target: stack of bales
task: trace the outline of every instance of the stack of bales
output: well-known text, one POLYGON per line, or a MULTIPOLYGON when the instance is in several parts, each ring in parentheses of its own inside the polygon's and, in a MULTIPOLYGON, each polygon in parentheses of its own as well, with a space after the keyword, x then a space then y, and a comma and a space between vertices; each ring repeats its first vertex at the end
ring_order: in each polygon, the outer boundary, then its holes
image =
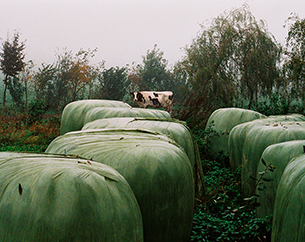
MULTIPOLYGON (((134 108, 129 107, 121 102, 110 101, 109 107, 106 100, 96 101, 79 101, 70 104, 63 110, 61 126, 61 136, 52 141, 45 153, 68 155, 80 157, 110 166, 121 174, 129 184, 140 208, 143 222, 144 241, 188 241, 191 232, 196 188, 196 196, 202 198, 204 190, 203 174, 197 145, 187 127, 184 123, 171 119, 169 113, 158 110, 134 108)), ((118 226, 118 230, 122 229, 118 226)))
POLYGON ((242 187, 244 196, 247 197, 251 196, 255 191, 256 182, 254 178, 256 177, 258 165, 262 154, 266 148, 270 145, 288 141, 305 139, 305 131, 304 122, 276 122, 273 124, 268 123, 256 125, 249 130, 246 135, 244 140, 243 147, 241 169, 242 187))
POLYGON ((194 174, 196 198, 202 200, 204 195, 204 181, 202 168, 201 161, 197 144, 191 132, 184 122, 178 120, 172 119, 164 119, 142 118, 108 118, 104 119, 98 119, 92 122, 87 123, 82 130, 99 129, 123 128, 136 129, 144 129, 166 135, 172 139, 181 146, 188 156, 189 159, 193 168, 193 172, 194 174))
POLYGON ((296 126, 298 122, 305 121, 305 116, 297 114, 290 115, 269 116, 268 118, 253 120, 254 121, 244 123, 236 126, 230 131, 228 139, 228 146, 230 158, 230 164, 233 170, 242 165, 243 155, 243 151, 244 147, 245 139, 250 136, 249 134, 252 129, 256 129, 255 127, 262 127, 267 127, 265 128, 272 127, 284 127, 281 122, 295 122, 296 126))
MULTIPOLYGON (((305 120, 304 115, 294 114, 288 115, 270 116, 239 124, 231 128, 228 138, 227 151, 229 153, 231 169, 234 170, 238 167, 241 167, 241 175, 243 195, 247 197, 257 194, 259 206, 256 211, 258 217, 265 217, 273 214, 273 220, 272 241, 304 241, 305 237, 304 223, 305 219, 305 214, 303 209, 304 199, 304 192, 305 181, 304 177, 305 127, 305 120)), ((218 151, 223 150, 224 145, 219 140, 213 144, 217 146, 214 150, 218 151)), ((215 126, 217 131, 225 131, 222 125, 219 129, 215 120, 215 126)), ((223 113, 225 109, 222 110, 217 112, 223 113)), ((230 121, 227 125, 231 127, 230 121)))
POLYGON ((120 101, 104 100, 82 100, 80 101, 76 101, 69 104, 64 108, 61 119, 61 128, 60 126, 61 135, 71 131, 76 131, 81 130, 84 125, 88 122, 103 118, 122 117, 139 117, 162 118, 170 118, 169 113, 164 111, 149 109, 133 108, 126 103, 120 101))
POLYGON ((165 136, 154 133, 147 130, 123 129, 105 129, 103 130, 88 130, 71 132, 57 138, 51 143, 46 151, 48 153, 53 153, 75 155, 106 164, 118 171, 127 181, 130 185, 135 195, 141 210, 143 219, 144 235, 145 241, 187 241, 191 228, 193 215, 194 197, 194 193, 193 176, 191 164, 185 152, 171 139, 165 136))

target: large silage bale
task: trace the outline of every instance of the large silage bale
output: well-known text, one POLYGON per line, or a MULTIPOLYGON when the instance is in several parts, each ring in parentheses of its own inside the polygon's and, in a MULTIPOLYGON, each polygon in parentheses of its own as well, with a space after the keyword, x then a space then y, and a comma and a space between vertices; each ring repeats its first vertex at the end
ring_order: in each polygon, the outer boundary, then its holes
POLYGON ((260 159, 263 152, 268 146, 274 144, 287 141, 297 140, 301 140, 305 139, 305 122, 278 122, 280 123, 268 124, 260 125, 252 127, 247 133, 244 143, 243 148, 243 158, 241 167, 241 171, 242 187, 244 196, 247 197, 251 195, 254 191, 256 181, 252 178, 255 178, 260 159))
POLYGON ((217 132, 217 136, 213 137, 210 141, 211 141, 211 151, 215 154, 221 152, 228 153, 228 141, 229 133, 232 129, 234 127, 239 124, 262 118, 266 118, 266 116, 258 112, 250 110, 238 108, 222 108, 214 111, 210 116, 207 122, 205 130, 207 130, 210 128, 217 132))
POLYGON ((204 178, 201 161, 197 144, 190 130, 185 123, 178 120, 172 119, 132 118, 114 118, 98 119, 94 121, 88 123, 84 126, 82 130, 98 129, 125 128, 133 128, 146 129, 154 132, 158 132, 167 135, 178 143, 184 150, 188 156, 191 162, 193 168, 194 176, 196 187, 196 198, 202 200, 204 195, 204 178))
POLYGON ((118 242, 125 241, 143 241, 143 229, 141 213, 138 204, 131 188, 124 178, 111 167, 83 159, 72 158, 55 155, 5 152, 0 152, 0 241, 74 241, 89 241, 93 242, 100 241, 118 242))
POLYGON ((153 118, 158 119, 170 119, 170 115, 168 112, 161 110, 154 109, 134 108, 107 108, 109 107, 103 108, 98 107, 92 109, 86 113, 84 120, 84 124, 86 124, 95 120, 99 119, 110 118, 131 117, 153 118))
POLYGON ((274 144, 267 147, 264 151, 262 155, 257 169, 256 178, 257 180, 261 179, 261 183, 258 190, 256 192, 258 195, 258 201, 261 205, 256 208, 256 213, 258 217, 264 217, 269 216, 273 214, 274 204, 277 188, 283 173, 286 167, 290 160, 300 155, 304 154, 305 140, 294 140, 296 141, 291 141, 274 144), (276 169, 270 167, 273 171, 267 168, 271 165, 276 169), (266 173, 263 172, 266 171, 266 173))
POLYGON ((61 121, 60 130, 61 134, 64 134, 68 132, 73 131, 81 130, 84 124, 84 117, 87 112, 91 109, 97 107, 115 107, 126 108, 130 108, 132 107, 128 104, 120 101, 110 100, 78 100, 80 101, 76 101, 72 102, 65 106, 61 117, 61 121))
POLYGON ((76 132, 71 132, 57 138, 47 148, 46 152, 51 153, 71 154, 104 163, 112 167, 122 174, 130 185, 133 190, 139 204, 142 213, 144 232, 144 240, 154 242, 188 241, 192 225, 194 202, 194 183, 192 169, 189 159, 183 149, 171 139, 163 135, 158 135, 150 131, 137 129, 107 129, 105 130, 87 130, 76 132))
POLYGON ((232 170, 234 170, 241 166, 243 158, 243 152, 244 142, 247 134, 253 127, 257 126, 261 126, 278 124, 281 122, 296 121, 294 122, 305 121, 305 117, 303 115, 297 114, 292 114, 290 115, 279 115, 269 116, 265 119, 259 119, 244 123, 236 126, 230 131, 229 135, 228 142, 230 161, 230 166, 232 170))
POLYGON ((274 206, 274 210, 272 230, 272 236, 271 241, 274 242, 301 242, 305 241, 305 197, 304 193, 305 187, 305 155, 301 155, 291 160, 286 167, 283 173, 277 190, 275 202, 274 206))

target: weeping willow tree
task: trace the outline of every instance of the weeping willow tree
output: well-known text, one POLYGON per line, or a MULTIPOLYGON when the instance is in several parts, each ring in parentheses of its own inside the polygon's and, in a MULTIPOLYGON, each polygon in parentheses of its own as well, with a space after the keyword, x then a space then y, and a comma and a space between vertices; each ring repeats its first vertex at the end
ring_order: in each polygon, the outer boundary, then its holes
POLYGON ((305 97, 305 36, 305 18, 301 19, 298 15, 294 13, 287 19, 286 23, 286 27, 288 27, 288 35, 286 39, 285 53, 286 57, 284 61, 284 70, 287 78, 286 87, 287 94, 289 94, 290 98, 298 98, 302 101, 305 97))
POLYGON ((209 26, 202 25, 201 30, 191 44, 185 48, 186 54, 178 64, 181 71, 187 74, 188 80, 190 87, 191 99, 197 99, 204 96, 205 100, 204 106, 195 108, 198 110, 207 106, 215 108, 232 106, 238 99, 243 98, 248 102, 250 108, 256 100, 259 94, 270 94, 275 82, 279 77, 279 72, 278 65, 280 61, 280 57, 281 49, 267 29, 264 21, 257 21, 251 13, 247 4, 230 12, 222 14, 212 20, 209 26))

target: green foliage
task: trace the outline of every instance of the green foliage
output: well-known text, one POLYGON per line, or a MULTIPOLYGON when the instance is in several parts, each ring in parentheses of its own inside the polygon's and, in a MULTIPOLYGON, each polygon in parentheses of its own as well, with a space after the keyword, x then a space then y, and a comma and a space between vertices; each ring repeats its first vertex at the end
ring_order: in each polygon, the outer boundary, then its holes
POLYGON ((239 167, 233 173, 228 167, 228 156, 221 153, 213 156, 210 152, 211 143, 210 140, 222 134, 213 129, 214 123, 212 122, 206 129, 194 128, 193 132, 201 153, 203 169, 205 172, 205 184, 207 189, 205 198, 195 212, 193 220, 193 228, 190 241, 240 241, 270 241, 271 225, 271 216, 263 218, 256 218, 255 208, 256 202, 255 195, 253 198, 244 200, 243 198, 240 178, 241 168, 239 167))
POLYGON ((42 66, 38 68, 38 70, 35 74, 34 78, 35 82, 35 89, 36 99, 39 100, 43 100, 46 106, 47 105, 51 107, 55 107, 55 104, 53 99, 55 95, 55 85, 54 81, 56 80, 56 73, 57 71, 55 67, 51 64, 45 65, 47 64, 42 64, 42 66))
POLYGON ((29 117, 28 122, 29 124, 33 124, 33 123, 38 121, 42 119, 42 115, 45 114, 48 108, 48 107, 43 101, 39 100, 35 100, 30 104, 28 112, 29 117))
POLYGON ((9 78, 8 79, 7 86, 13 100, 14 104, 17 108, 21 108, 23 106, 23 102, 24 90, 25 89, 20 80, 19 77, 13 76, 15 77, 9 78))
POLYGON ((164 91, 171 90, 172 84, 172 78, 170 73, 167 68, 168 61, 163 57, 164 53, 155 45, 153 50, 148 50, 146 56, 143 56, 143 65, 139 69, 139 75, 141 78, 138 88, 140 89, 135 91, 146 90, 153 90, 164 91))
POLYGON ((130 81, 127 77, 126 68, 112 67, 111 68, 103 70, 99 76, 98 77, 99 85, 97 86, 95 95, 92 97, 110 100, 122 100, 127 91, 127 87, 130 85, 130 81))
POLYGON ((25 65, 24 58, 25 56, 23 52, 25 48, 25 44, 24 42, 20 42, 20 33, 16 30, 14 34, 13 40, 14 41, 10 42, 9 37, 2 45, 2 53, 0 53, 0 68, 4 75, 12 77, 16 76, 24 67, 25 65))
POLYGON ((257 102, 255 106, 252 107, 252 109, 257 111, 267 116, 274 115, 284 115, 290 113, 288 112, 294 111, 290 108, 290 104, 287 98, 279 93, 280 92, 274 92, 270 95, 270 99, 265 99, 257 102))
POLYGON ((211 159, 214 157, 212 156, 211 155, 211 139, 218 137, 223 133, 219 132, 217 132, 214 128, 213 130, 213 126, 215 126, 214 121, 213 121, 208 125, 209 126, 205 129, 201 127, 196 127, 193 129, 193 133, 196 141, 198 145, 198 147, 200 151, 200 156, 205 159, 211 159))
POLYGON ((233 175, 228 168, 223 167, 218 160, 211 161, 203 160, 203 165, 207 171, 205 174, 206 187, 208 188, 206 202, 198 207, 193 219, 194 223, 190 241, 202 241, 206 242, 225 241, 270 241, 271 223, 270 221, 271 217, 261 218, 256 218, 254 211, 248 207, 246 202, 242 199, 240 182, 235 179, 241 171, 238 168, 233 175))
POLYGON ((65 48, 63 52, 56 55, 57 59, 55 63, 51 64, 42 64, 42 67, 38 69, 34 77, 36 86, 35 88, 36 94, 36 99, 43 100, 45 104, 54 109, 60 110, 69 102, 84 98, 86 87, 91 85, 96 76, 96 70, 89 63, 89 58, 94 56, 95 50, 81 50, 75 54, 65 48))

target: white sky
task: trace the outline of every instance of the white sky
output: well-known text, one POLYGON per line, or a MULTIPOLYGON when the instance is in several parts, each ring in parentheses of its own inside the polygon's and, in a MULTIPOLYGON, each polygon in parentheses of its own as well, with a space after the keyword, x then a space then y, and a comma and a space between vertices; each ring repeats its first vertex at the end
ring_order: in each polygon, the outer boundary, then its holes
POLYGON ((158 48, 164 51, 164 57, 172 64, 180 60, 184 53, 182 47, 189 45, 200 29, 200 24, 223 13, 242 6, 245 2, 250 6, 250 10, 257 20, 262 19, 267 22, 269 31, 273 34, 280 43, 284 43, 288 30, 282 27, 292 11, 298 13, 301 18, 305 18, 305 0, 300 0, 0 0, 0 43, 7 39, 8 33, 12 36, 16 28, 21 34, 21 41, 26 40, 26 60, 33 60, 39 67, 42 62, 49 64, 55 62, 55 52, 61 52, 65 47, 75 53, 81 48, 85 50, 98 48, 96 55, 91 61, 91 65, 104 60, 107 68, 114 66, 122 67, 133 62, 142 63, 142 57, 157 44, 158 48))

